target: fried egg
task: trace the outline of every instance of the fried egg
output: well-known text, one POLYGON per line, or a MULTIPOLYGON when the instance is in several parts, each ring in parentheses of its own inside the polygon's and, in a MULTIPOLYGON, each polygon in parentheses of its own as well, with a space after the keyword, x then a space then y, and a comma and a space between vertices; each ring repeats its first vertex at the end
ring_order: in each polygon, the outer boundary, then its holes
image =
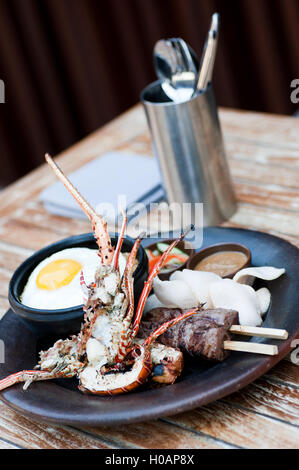
MULTIPOLYGON (((78 247, 66 249, 55 253, 39 263, 29 276, 27 283, 21 295, 21 302, 25 305, 33 308, 54 310, 77 306, 83 304, 83 296, 82 289, 80 285, 80 273, 82 269, 86 283, 89 284, 94 281, 95 273, 100 263, 100 259, 98 256, 98 250, 78 247)), ((120 252, 119 261, 120 274, 122 274, 124 270, 126 262, 126 257, 120 252)))

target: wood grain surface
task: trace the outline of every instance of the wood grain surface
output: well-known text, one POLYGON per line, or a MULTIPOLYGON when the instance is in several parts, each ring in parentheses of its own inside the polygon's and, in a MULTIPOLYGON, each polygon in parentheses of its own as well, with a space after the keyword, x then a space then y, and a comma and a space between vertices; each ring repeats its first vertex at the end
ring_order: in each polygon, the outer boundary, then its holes
MULTIPOLYGON (((175 416, 150 422, 109 428, 89 428, 79 429, 69 426, 55 426, 34 421, 15 412, 0 401, 0 449, 21 448, 67 448, 71 449, 88 448, 176 448, 180 449, 195 448, 299 448, 299 368, 285 359, 265 375, 242 390, 204 407, 175 416)), ((231 172, 238 201, 238 210, 223 226, 250 228, 267 232, 282 237, 299 247, 299 120, 291 117, 222 109, 220 115, 231 172)), ((48 214, 37 198, 41 190, 56 181, 55 175, 44 164, 3 191, 0 197, 0 318, 8 309, 7 293, 9 280, 16 267, 34 251, 67 236, 90 231, 89 222, 82 220, 72 220, 48 214)), ((132 109, 70 148, 57 157, 66 174, 73 171, 94 158, 110 150, 126 150, 140 154, 152 154, 149 137, 143 112, 139 105, 132 109)))

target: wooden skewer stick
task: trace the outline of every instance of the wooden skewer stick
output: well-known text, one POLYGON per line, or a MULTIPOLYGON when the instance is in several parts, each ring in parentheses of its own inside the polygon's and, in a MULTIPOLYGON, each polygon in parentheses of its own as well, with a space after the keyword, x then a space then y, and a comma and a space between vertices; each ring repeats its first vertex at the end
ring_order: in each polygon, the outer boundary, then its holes
POLYGON ((224 349, 226 350, 239 351, 245 352, 262 354, 271 355, 277 355, 278 353, 278 349, 276 345, 271 345, 256 343, 247 342, 233 341, 224 341, 224 349))
MULTIPOLYGON (((265 337, 266 338, 280 339, 284 340, 288 338, 288 333, 286 330, 280 329, 257 327, 248 326, 240 325, 232 325, 230 332, 242 335, 265 337)), ((237 341, 224 341, 224 349, 229 350, 246 352, 270 355, 278 355, 278 349, 276 345, 270 345, 258 343, 245 342, 237 341)))
POLYGON ((279 339, 284 340, 288 338, 288 332, 285 330, 281 329, 269 328, 257 327, 238 325, 234 325, 230 328, 230 332, 242 335, 255 336, 263 337, 268 338, 279 339))

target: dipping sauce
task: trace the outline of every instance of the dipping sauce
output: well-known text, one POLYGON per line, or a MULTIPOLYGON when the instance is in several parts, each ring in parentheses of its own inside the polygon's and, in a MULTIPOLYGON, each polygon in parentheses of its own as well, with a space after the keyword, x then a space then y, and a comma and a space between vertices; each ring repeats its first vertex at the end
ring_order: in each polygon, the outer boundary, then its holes
POLYGON ((240 269, 245 264, 248 259, 245 253, 238 251, 220 251, 208 256, 203 259, 195 266, 195 270, 211 272, 218 274, 222 277, 227 276, 236 271, 240 269))

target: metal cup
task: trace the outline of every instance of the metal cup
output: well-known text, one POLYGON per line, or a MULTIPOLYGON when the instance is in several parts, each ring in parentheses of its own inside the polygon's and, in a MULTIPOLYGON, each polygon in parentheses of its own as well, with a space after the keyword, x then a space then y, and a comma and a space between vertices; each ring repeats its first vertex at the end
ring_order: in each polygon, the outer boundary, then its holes
POLYGON ((236 209, 236 201, 225 153, 222 135, 212 86, 186 102, 176 103, 169 100, 162 90, 159 80, 149 85, 142 91, 141 96, 151 134, 154 152, 158 158, 166 192, 169 203, 203 203, 203 225, 217 225, 232 216, 236 209))

